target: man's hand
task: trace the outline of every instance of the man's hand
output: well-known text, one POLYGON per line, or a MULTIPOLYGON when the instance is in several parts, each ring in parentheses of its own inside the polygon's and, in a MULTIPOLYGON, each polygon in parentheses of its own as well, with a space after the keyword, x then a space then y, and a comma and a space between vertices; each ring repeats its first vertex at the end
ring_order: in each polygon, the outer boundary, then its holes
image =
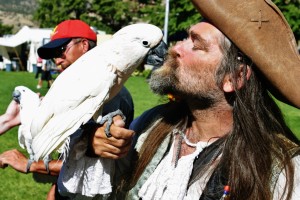
MULTIPOLYGON (((43 160, 39 160, 38 162, 34 162, 32 163, 28 172, 26 171, 27 169, 28 158, 26 156, 16 149, 12 150, 10 150, 3 152, 0 156, 0 168, 4 168, 8 166, 8 165, 15 169, 17 171, 24 173, 33 172, 43 174, 48 174, 48 172, 46 168, 43 160)), ((54 176, 58 176, 59 173, 62 166, 62 161, 60 160, 53 160, 49 162, 49 168, 50 174, 54 176)))
POLYGON ((106 126, 106 123, 102 126, 97 129, 92 140, 92 146, 95 154, 104 158, 117 159, 118 159, 125 156, 128 152, 131 146, 132 140, 133 134, 134 136, 134 131, 123 128, 126 125, 120 116, 117 116, 113 118, 113 123, 110 129, 110 134, 111 132, 112 137, 107 138, 107 137, 104 131, 106 126))
POLYGON ((28 160, 25 155, 18 151, 19 150, 13 149, 15 150, 10 150, 5 152, 0 155, 0 168, 4 168, 8 166, 9 165, 17 171, 24 173, 26 173, 27 162, 28 160))

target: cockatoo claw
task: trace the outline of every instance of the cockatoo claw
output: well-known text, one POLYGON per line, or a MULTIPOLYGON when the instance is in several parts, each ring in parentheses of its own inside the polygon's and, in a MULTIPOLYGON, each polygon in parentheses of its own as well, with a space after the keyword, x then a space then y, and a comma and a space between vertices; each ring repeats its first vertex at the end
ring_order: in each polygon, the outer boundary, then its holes
POLYGON ((43 160, 45 167, 46 170, 48 174, 50 174, 49 163, 52 159, 53 158, 49 155, 47 156, 43 159, 43 160))
POLYGON ((122 118, 124 122, 126 119, 125 115, 123 114, 121 110, 120 111, 119 109, 115 111, 107 114, 108 115, 103 116, 99 123, 102 125, 106 122, 107 122, 107 124, 105 129, 105 133, 108 138, 112 136, 110 132, 110 128, 113 122, 113 117, 118 116, 116 115, 120 115, 122 118))
POLYGON ((27 174, 30 170, 31 165, 34 161, 35 160, 31 158, 29 159, 28 159, 26 167, 26 172, 27 174))

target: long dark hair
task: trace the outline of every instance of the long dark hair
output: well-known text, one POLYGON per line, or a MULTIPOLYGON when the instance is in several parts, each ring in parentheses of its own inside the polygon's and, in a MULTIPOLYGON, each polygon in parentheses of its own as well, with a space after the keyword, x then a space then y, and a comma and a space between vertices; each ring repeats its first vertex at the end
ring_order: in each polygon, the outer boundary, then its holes
POLYGON ((272 199, 272 190, 275 188, 270 188, 270 183, 272 186, 272 168, 277 160, 284 168, 286 175, 287 182, 283 191, 287 198, 285 199, 290 199, 293 186, 294 169, 291 161, 291 157, 288 153, 288 148, 285 143, 277 134, 281 134, 299 145, 299 142, 285 123, 281 111, 266 89, 266 85, 262 82, 263 78, 254 63, 248 58, 233 44, 229 45, 228 39, 225 37, 225 43, 221 45, 224 51, 224 58, 217 74, 220 84, 226 74, 230 74, 235 82, 235 88, 237 84, 237 74, 240 68, 243 68, 245 86, 240 89, 236 89, 234 95, 229 98, 233 105, 233 119, 234 121, 232 133, 229 135, 224 148, 223 155, 220 161, 219 166, 227 167, 229 184, 231 188, 231 195, 230 199, 253 199, 267 200, 272 199), (247 67, 249 67, 253 70, 248 81, 246 75, 247 67))

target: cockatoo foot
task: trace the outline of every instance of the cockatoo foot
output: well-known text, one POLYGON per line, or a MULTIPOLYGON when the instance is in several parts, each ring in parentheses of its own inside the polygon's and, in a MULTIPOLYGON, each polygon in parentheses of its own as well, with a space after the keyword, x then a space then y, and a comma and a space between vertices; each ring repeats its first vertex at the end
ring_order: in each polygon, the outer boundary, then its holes
POLYGON ((106 122, 107 122, 106 128, 105 129, 105 133, 107 137, 111 137, 112 136, 110 132, 110 128, 113 122, 113 117, 118 116, 116 115, 120 115, 125 122, 126 118, 125 115, 121 112, 122 111, 118 109, 118 110, 115 111, 107 114, 108 115, 103 116, 99 123, 102 125, 106 122))
POLYGON ((26 169, 26 173, 30 172, 30 168, 32 164, 34 161, 34 159, 30 158, 29 160, 28 158, 26 169))
POLYGON ((50 156, 46 156, 43 160, 47 173, 50 174, 49 163, 52 159, 53 158, 49 155, 50 156))

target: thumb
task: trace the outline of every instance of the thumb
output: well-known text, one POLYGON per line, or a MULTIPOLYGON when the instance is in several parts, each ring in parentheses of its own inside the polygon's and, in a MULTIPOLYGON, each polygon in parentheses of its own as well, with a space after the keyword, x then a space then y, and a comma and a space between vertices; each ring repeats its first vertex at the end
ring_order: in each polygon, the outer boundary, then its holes
POLYGON ((118 116, 113 117, 113 123, 115 126, 122 127, 122 128, 125 127, 125 123, 120 115, 116 115, 118 116))
POLYGON ((0 160, 0 168, 4 169, 5 168, 9 165, 5 164, 0 160))

